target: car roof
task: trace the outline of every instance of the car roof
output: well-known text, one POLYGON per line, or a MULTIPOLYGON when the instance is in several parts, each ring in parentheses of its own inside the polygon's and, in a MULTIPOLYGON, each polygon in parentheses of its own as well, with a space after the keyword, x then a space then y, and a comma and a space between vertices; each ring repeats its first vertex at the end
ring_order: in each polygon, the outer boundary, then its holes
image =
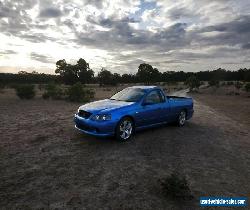
POLYGON ((159 88, 156 86, 133 86, 129 88, 139 88, 145 90, 149 91, 148 90, 159 88))

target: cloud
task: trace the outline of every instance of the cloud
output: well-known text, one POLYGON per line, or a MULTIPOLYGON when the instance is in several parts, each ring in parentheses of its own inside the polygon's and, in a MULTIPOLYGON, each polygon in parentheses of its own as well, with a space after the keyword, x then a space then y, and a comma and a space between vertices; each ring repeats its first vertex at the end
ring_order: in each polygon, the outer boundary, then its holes
POLYGON ((236 45, 240 45, 244 47, 243 48, 243 49, 247 49, 243 46, 246 46, 249 42, 250 32, 250 16, 245 16, 245 15, 237 18, 229 22, 219 24, 205 27, 197 31, 197 37, 199 41, 200 42, 205 45, 227 45, 231 46, 236 45), (215 34, 214 35, 208 36, 203 36, 204 32, 205 33, 215 34), (212 32, 218 32, 216 33, 210 33, 212 32))
POLYGON ((6 50, 4 51, 0 51, 0 55, 4 55, 17 54, 17 52, 12 50, 6 50))
POLYGON ((243 44, 242 47, 244 49, 250 49, 250 41, 249 43, 243 44))
POLYGON ((41 10, 39 16, 45 18, 54 18, 62 16, 62 14, 61 10, 60 10, 56 8, 48 8, 41 10))
POLYGON ((35 53, 36 52, 32 52, 31 54, 30 52, 30 58, 34 60, 38 61, 42 63, 54 63, 55 61, 55 60, 48 56, 35 53))
MULTIPOLYGON (((205 70, 214 66, 227 65, 224 67, 237 68, 242 62, 242 68, 250 64, 248 56, 250 45, 250 17, 249 12, 250 4, 248 0, 235 1, 231 0, 180 0, 176 1, 168 0, 150 0, 146 1, 134 0, 116 0, 112 1, 104 0, 74 0, 70 1, 64 0, 53 1, 49 0, 1 0, 0 5, 0 37, 4 42, 4 47, 1 52, 15 51, 12 55, 22 57, 22 66, 32 66, 34 61, 39 61, 43 67, 44 65, 51 68, 53 61, 63 58, 71 60, 86 56, 92 68, 97 71, 102 65, 113 71, 135 72, 140 62, 146 62, 154 64, 160 70, 175 69, 205 70), (11 44, 18 45, 15 49, 11 44), (230 62, 233 58, 235 62, 230 62)), ((8 56, 3 56, 5 60, 0 61, 0 65, 5 65, 9 63, 8 56)))

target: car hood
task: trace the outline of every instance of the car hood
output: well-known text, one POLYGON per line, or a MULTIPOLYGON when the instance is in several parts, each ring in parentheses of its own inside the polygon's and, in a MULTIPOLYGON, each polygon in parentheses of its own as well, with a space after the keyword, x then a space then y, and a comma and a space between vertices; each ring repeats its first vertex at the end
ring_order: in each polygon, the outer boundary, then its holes
POLYGON ((106 100, 101 100, 89 103, 86 104, 79 107, 80 110, 84 110, 92 113, 96 113, 104 111, 107 112, 124 107, 134 104, 136 102, 115 101, 117 100, 104 99, 106 100))

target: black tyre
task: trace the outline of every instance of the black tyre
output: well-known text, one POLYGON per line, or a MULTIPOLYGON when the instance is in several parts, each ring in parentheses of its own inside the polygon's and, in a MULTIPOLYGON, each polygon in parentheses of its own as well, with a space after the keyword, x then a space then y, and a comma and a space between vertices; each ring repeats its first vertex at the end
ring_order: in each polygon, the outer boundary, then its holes
POLYGON ((116 139, 120 141, 128 141, 130 139, 134 132, 134 124, 131 118, 127 117, 125 117, 121 119, 117 125, 115 135, 116 139))
POLYGON ((184 125, 186 121, 186 112, 187 111, 183 110, 179 113, 177 120, 177 125, 181 127, 184 126, 184 125))

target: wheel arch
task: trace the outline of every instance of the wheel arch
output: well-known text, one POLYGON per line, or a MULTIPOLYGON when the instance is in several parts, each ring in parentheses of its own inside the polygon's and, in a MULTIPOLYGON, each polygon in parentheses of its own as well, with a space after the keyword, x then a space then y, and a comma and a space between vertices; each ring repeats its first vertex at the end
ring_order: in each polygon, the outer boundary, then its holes
POLYGON ((135 125, 135 118, 134 120, 133 116, 129 115, 124 115, 126 116, 123 116, 120 118, 119 123, 120 121, 121 120, 126 117, 130 118, 132 120, 134 127, 135 125))
POLYGON ((185 107, 180 111, 185 111, 186 115, 187 118, 188 113, 188 109, 185 107))

